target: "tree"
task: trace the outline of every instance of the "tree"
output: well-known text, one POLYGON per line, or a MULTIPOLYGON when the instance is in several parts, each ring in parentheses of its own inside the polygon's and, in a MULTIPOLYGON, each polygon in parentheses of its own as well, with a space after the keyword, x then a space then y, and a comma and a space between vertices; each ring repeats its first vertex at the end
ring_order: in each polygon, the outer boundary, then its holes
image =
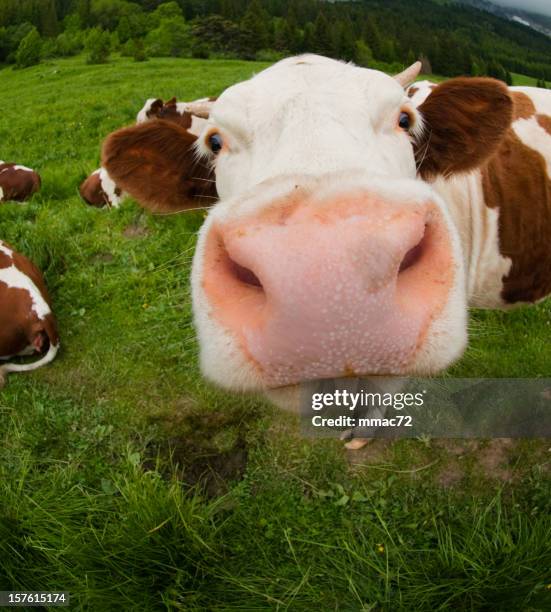
POLYGON ((488 65, 487 74, 491 77, 501 80, 507 84, 512 86, 512 77, 510 73, 504 68, 502 64, 494 60, 492 60, 488 65))
POLYGON ((363 39, 356 40, 355 51, 355 55, 354 60, 357 65, 365 67, 369 67, 372 63, 373 59, 373 53, 369 47, 363 39))
POLYGON ((109 32, 96 28, 89 31, 86 41, 85 49, 88 52, 87 63, 92 64, 97 64, 106 63, 109 59, 111 48, 111 38, 109 32))
POLYGON ((194 39, 193 46, 201 44, 207 46, 209 50, 219 53, 225 53, 236 54, 239 52, 240 38, 240 27, 235 23, 226 19, 219 15, 212 15, 204 18, 197 19, 192 27, 192 34, 194 39))
POLYGON ((363 38, 372 52, 375 59, 381 59, 383 45, 381 35, 375 21, 370 17, 365 21, 363 31, 363 38))
POLYGON ((164 20, 180 19, 183 18, 183 13, 181 8, 176 1, 171 1, 160 4, 151 15, 151 21, 158 26, 164 20))
POLYGON ((241 51, 248 57, 252 59, 259 50, 268 47, 269 43, 269 28, 268 17, 258 0, 252 0, 249 4, 246 12, 241 22, 241 35, 240 39, 241 47, 241 51))
POLYGON ((428 75, 432 74, 433 72, 432 66, 428 56, 427 56, 423 54, 419 57, 419 61, 421 61, 422 66, 421 70, 421 74, 428 75))
POLYGON ((148 60, 148 58, 143 39, 135 39, 133 42, 133 51, 132 55, 135 62, 143 62, 148 60))
POLYGON ((33 27, 31 31, 21 40, 16 53, 16 63, 17 67, 22 68, 28 67, 40 63, 40 58, 42 46, 42 41, 37 29, 33 27))
POLYGON ((62 56, 70 56, 75 55, 83 50, 85 33, 80 30, 67 30, 60 34, 56 39, 56 55, 62 56))
POLYGON ((332 35, 332 29, 324 13, 321 10, 318 14, 314 23, 313 37, 314 51, 322 55, 331 56, 335 56, 335 47, 332 35))
POLYGON ((39 16, 40 30, 43 36, 50 37, 55 37, 58 31, 58 23, 55 0, 42 0, 39 5, 39 16))
POLYGON ((349 18, 345 18, 340 24, 340 26, 337 30, 336 45, 335 43, 336 51, 336 56, 340 59, 348 61, 354 60, 356 53, 356 43, 352 24, 349 18))
POLYGON ((146 45, 149 53, 154 56, 171 56, 180 57, 190 54, 193 40, 190 28, 182 16, 169 19, 163 19, 157 28, 148 33, 146 40, 146 45))

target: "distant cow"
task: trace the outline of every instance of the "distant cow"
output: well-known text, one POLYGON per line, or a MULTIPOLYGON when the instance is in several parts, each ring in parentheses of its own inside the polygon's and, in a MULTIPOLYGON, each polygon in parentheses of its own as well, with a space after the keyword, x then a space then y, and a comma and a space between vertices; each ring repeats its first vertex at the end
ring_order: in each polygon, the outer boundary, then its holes
POLYGON ((40 189, 41 183, 40 176, 34 170, 22 165, 0 161, 0 202, 11 201, 9 200, 22 202, 28 199, 36 192, 40 189))
POLYGON ((426 101, 428 97, 433 91, 437 86, 437 84, 427 80, 419 81, 415 83, 407 89, 407 94, 410 99, 415 106, 419 106, 426 101))
MULTIPOLYGON (((206 118, 198 116, 204 106, 206 116, 213 99, 205 98, 191 102, 177 102, 175 97, 165 102, 159 98, 149 98, 137 115, 136 123, 140 124, 155 119, 161 119, 175 123, 179 125, 196 138, 202 131, 206 123, 206 118), (193 113, 189 111, 193 108, 193 113)), ((100 168, 92 173, 81 185, 79 190, 81 196, 88 204, 98 207, 107 206, 117 208, 126 195, 117 186, 110 177, 105 168, 100 168)))
POLYGON ((101 207, 105 206, 117 208, 124 197, 121 190, 114 183, 104 168, 100 168, 93 172, 80 186, 79 191, 81 196, 90 206, 101 207))
POLYGON ((206 123, 205 119, 208 114, 208 110, 215 98, 204 98, 196 100, 192 102, 177 102, 175 96, 166 102, 161 99, 148 99, 143 107, 138 114, 136 123, 139 124, 152 119, 163 119, 171 121, 178 124, 193 134, 197 136, 201 133, 206 123), (202 106, 204 106, 205 117, 201 117, 198 110, 202 106))
POLYGON ((11 372, 22 372, 36 369, 52 361, 60 347, 56 324, 46 286, 42 275, 32 262, 22 255, 16 252, 4 242, 0 240, 0 360, 6 360, 18 356, 42 354, 41 358, 34 362, 25 364, 9 363, 0 366, 0 387, 3 383, 5 375, 11 372))
POLYGON ((455 78, 437 85, 419 106, 406 93, 422 68, 419 62, 396 77, 310 54, 283 60, 244 82, 228 88, 212 106, 209 119, 196 144, 185 130, 169 122, 152 122, 119 130, 105 141, 102 162, 116 182, 144 205, 155 210, 177 210, 194 204, 189 191, 180 187, 194 176, 188 160, 200 150, 211 163, 219 197, 200 232, 191 277, 194 319, 198 335, 202 373, 212 381, 230 390, 264 391, 286 408, 302 383, 326 378, 434 375, 460 359, 467 345, 468 307, 501 308, 536 303, 551 294, 551 91, 513 86, 488 78, 455 78))

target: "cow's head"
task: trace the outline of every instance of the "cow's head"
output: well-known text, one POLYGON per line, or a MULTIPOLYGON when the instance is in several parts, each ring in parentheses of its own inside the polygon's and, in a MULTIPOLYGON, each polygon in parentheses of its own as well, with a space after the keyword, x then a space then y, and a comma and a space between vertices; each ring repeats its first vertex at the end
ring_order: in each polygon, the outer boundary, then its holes
MULTIPOLYGON (((200 233, 192 273, 194 315, 199 338, 203 373, 218 384, 233 389, 263 389, 284 387, 313 379, 351 375, 424 375, 442 370, 461 355, 466 343, 467 307, 460 240, 444 201, 431 189, 429 178, 468 171, 484 162, 500 141, 511 123, 511 101, 504 85, 490 79, 455 79, 438 86, 424 104, 416 109, 404 90, 420 72, 417 64, 394 79, 382 73, 316 56, 303 56, 282 61, 247 81, 228 88, 212 106, 208 123, 194 145, 200 163, 211 163, 220 200, 212 209, 200 233)), ((121 130, 110 137, 104 149, 104 163, 116 183, 151 208, 186 208, 192 196, 182 188, 199 170, 188 159, 191 143, 182 130, 163 121, 121 130)))

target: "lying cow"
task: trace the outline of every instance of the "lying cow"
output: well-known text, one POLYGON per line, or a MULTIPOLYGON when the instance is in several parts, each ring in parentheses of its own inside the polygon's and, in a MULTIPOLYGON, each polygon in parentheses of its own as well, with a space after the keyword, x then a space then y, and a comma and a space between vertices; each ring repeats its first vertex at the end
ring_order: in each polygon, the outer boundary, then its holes
POLYGON ((105 206, 118 208, 124 196, 122 192, 113 181, 110 177, 105 168, 100 168, 95 171, 80 185, 79 192, 81 196, 89 205, 101 208, 105 206))
MULTIPOLYGON (((138 113, 136 123, 140 124, 153 119, 162 119, 173 122, 179 125, 196 138, 200 134, 206 123, 206 119, 198 116, 198 109, 204 106, 207 114, 212 99, 206 98, 195 101, 191 103, 185 102, 178 102, 173 98, 166 102, 161 99, 152 98, 147 100, 144 106, 138 113), (189 112, 189 106, 193 104, 194 114, 189 112)), ((79 191, 82 198, 89 204, 96 207, 111 207, 118 208, 121 202, 126 196, 110 177, 105 168, 100 168, 92 173, 80 186, 79 191)))
POLYGON ((22 165, 0 161, 0 202, 11 201, 15 201, 22 202, 28 199, 41 188, 41 180, 39 174, 27 167, 22 165))
POLYGON ((16 252, 4 242, 0 241, 0 360, 6 360, 18 356, 31 355, 36 353, 44 355, 34 363, 7 363, 0 366, 0 387, 7 373, 30 371, 45 365, 53 360, 59 348, 59 341, 56 324, 47 290, 41 273, 28 259, 16 252))
POLYGON ((106 139, 102 164, 121 187, 150 209, 175 209, 193 205, 193 192, 180 187, 193 176, 190 161, 198 151, 211 161, 220 201, 214 206, 200 232, 192 270, 193 309, 204 376, 230 390, 263 390, 282 405, 287 403, 288 392, 305 381, 346 376, 424 376, 439 373, 460 358, 467 345, 467 307, 498 308, 536 302, 551 294, 551 91, 508 87, 499 81, 483 78, 455 78, 438 85, 417 108, 404 90, 418 77, 420 63, 396 77, 313 55, 285 59, 247 81, 228 88, 212 105, 209 120, 196 144, 179 125, 157 121, 119 130, 106 139))

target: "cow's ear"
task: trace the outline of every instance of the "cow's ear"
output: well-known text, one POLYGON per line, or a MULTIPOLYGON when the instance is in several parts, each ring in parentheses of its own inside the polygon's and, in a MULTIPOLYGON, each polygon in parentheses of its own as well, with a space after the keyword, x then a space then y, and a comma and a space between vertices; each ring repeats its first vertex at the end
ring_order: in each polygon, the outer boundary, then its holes
POLYGON ((194 146, 197 137, 175 123, 163 120, 157 120, 121 129, 111 134, 104 143, 102 155, 102 164, 118 187, 129 194, 145 207, 155 212, 167 212, 208 206, 213 204, 217 198, 213 172, 209 164, 198 156, 194 146))
POLYGON ((480 166, 493 154, 511 126, 513 115, 513 103, 505 84, 497 80, 486 78, 455 78, 438 85, 424 103, 418 109, 424 119, 424 130, 416 145, 416 155, 419 165, 418 172, 424 178, 432 178, 438 175, 450 176, 455 173, 468 172, 480 166))

